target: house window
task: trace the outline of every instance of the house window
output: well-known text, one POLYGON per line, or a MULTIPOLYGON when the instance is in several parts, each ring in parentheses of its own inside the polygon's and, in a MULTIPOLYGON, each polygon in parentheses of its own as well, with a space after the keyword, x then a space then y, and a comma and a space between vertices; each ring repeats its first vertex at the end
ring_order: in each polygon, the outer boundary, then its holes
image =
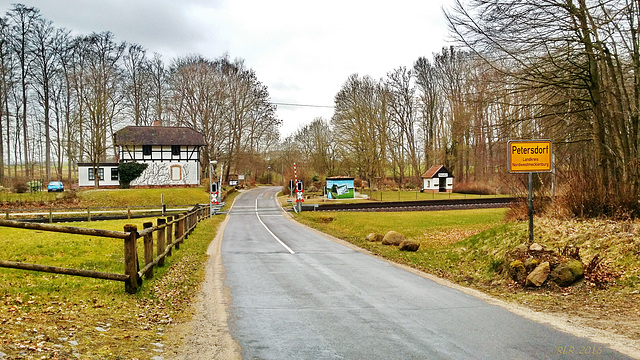
POLYGON ((173 145, 172 144, 171 149, 172 156, 179 156, 180 154, 180 145, 173 145))
POLYGON ((147 156, 152 154, 152 149, 151 145, 143 145, 142 148, 143 152, 143 155, 147 156))
POLYGON ((117 181, 119 179, 118 172, 118 168, 111 168, 111 180, 113 181, 117 181))
MULTIPOLYGON (((93 168, 89 168, 88 171, 88 180, 91 181, 95 181, 94 170, 93 168)), ((103 168, 99 168, 98 171, 99 176, 99 180, 102 181, 104 180, 104 170, 103 168)))
POLYGON ((170 170, 171 180, 182 180, 182 170, 181 166, 177 165, 174 165, 170 167, 170 170))
POLYGON ((431 184, 429 179, 427 182, 427 188, 431 187, 431 184))

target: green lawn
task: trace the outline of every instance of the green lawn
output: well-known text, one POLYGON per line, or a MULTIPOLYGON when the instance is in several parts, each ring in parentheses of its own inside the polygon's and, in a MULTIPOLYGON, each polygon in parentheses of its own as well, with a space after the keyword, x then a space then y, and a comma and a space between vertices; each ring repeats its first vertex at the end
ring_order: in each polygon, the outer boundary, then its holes
MULTIPOLYGON (((163 334, 172 321, 189 315, 190 305, 197 293, 204 275, 204 264, 207 258, 206 251, 224 217, 220 215, 200 222, 195 230, 171 256, 166 258, 165 266, 155 269, 155 279, 145 280, 139 293, 133 295, 126 293, 122 282, 4 268, 0 268, 0 350, 9 358, 31 358, 148 359, 154 347, 152 343, 170 343, 180 339, 166 339, 163 334)), ((108 272, 123 273, 123 240, 8 228, 0 228, 0 259, 108 272)), ((145 221, 155 222, 156 218, 141 219, 70 223, 64 225, 123 231, 124 224, 136 224, 140 229, 145 221)), ((138 255, 141 267, 144 266, 142 239, 138 239, 138 255)), ((135 191, 150 195, 146 190, 132 190, 127 198, 139 198, 135 191)), ((230 205, 237 193, 233 193, 225 199, 230 205)), ((201 188, 190 190, 204 192, 201 188)))
POLYGON ((159 206, 162 204, 161 199, 164 198, 164 204, 171 205, 193 205, 197 203, 208 203, 209 199, 209 195, 203 187, 197 187, 193 188, 165 188, 161 189, 157 188, 149 189, 110 189, 86 190, 78 192, 78 197, 80 200, 81 207, 89 206, 104 207, 119 207, 148 205, 151 206, 159 206))
POLYGON ((459 230, 475 231, 488 228, 500 223, 507 209, 479 209, 477 210, 435 211, 421 212, 303 212, 295 217, 302 222, 339 237, 356 240, 363 239, 368 233, 375 232, 384 234, 391 229, 402 233, 409 238, 421 241, 426 239, 431 233, 444 231, 459 230))
POLYGON ((199 203, 208 203, 209 195, 204 187, 195 187, 193 188, 164 188, 142 189, 111 189, 83 190, 75 192, 76 198, 68 192, 64 193, 65 199, 59 200, 55 198, 62 193, 39 192, 16 194, 18 193, 0 192, 0 204, 8 204, 12 207, 49 204, 55 207, 64 205, 82 208, 93 207, 161 206, 163 200, 166 205, 193 205, 199 203))
MULTIPOLYGON (((527 240, 526 226, 518 224, 503 224, 506 209, 478 209, 476 210, 464 210, 417 212, 303 212, 296 215, 296 220, 373 252, 388 259, 449 278, 464 277, 474 273, 479 269, 490 268, 492 262, 499 257, 493 250, 502 251, 508 246, 514 246, 527 240), (365 236, 372 232, 383 234, 391 230, 398 231, 407 237, 420 243, 420 249, 415 253, 399 251, 397 247, 365 241, 365 236), (476 239, 486 239, 481 243, 476 239)), ((480 277, 485 280, 485 276, 481 273, 480 277)))
POLYGON ((2 191, 0 194, 0 204, 5 203, 47 203, 52 202, 56 200, 56 196, 61 193, 50 193, 46 191, 35 192, 17 193, 13 193, 6 191, 2 191))

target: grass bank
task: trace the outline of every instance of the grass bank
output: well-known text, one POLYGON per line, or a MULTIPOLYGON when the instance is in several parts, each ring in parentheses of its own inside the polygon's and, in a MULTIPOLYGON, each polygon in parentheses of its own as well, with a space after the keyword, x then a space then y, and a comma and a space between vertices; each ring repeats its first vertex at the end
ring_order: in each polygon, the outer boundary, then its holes
POLYGON ((476 271, 480 269, 493 269, 488 264, 495 262, 499 255, 489 249, 504 249, 519 241, 522 236, 520 228, 511 229, 508 224, 502 224, 506 209, 479 209, 469 210, 414 212, 304 212, 297 215, 296 219, 305 224, 354 244, 393 261, 411 266, 455 281, 464 280, 472 274, 485 282, 491 275, 488 270, 476 271), (388 246, 365 240, 366 235, 373 232, 383 235, 390 230, 400 232, 408 238, 421 243, 418 252, 402 252, 395 246, 388 246), (492 241, 475 249, 467 243, 472 235, 485 232, 492 241))
POLYGON ((85 190, 74 192, 55 193, 41 192, 16 194, 16 193, 0 192, 0 205, 13 208, 22 206, 29 207, 47 206, 52 205, 56 207, 78 207, 82 208, 95 207, 155 206, 162 206, 162 199, 166 205, 192 205, 198 203, 208 203, 209 195, 204 187, 196 187, 192 188, 164 188, 142 189, 109 189, 85 190))
MULTIPOLYGON (((190 306, 203 279, 207 248, 224 216, 218 216, 201 222, 185 242, 167 258, 164 267, 156 268, 154 280, 145 281, 139 293, 134 295, 125 293, 123 283, 112 281, 0 268, 0 352, 6 354, 4 359, 68 358, 99 359, 148 359, 162 354, 165 343, 173 340, 164 338, 165 329, 178 318, 191 315, 190 306)), ((13 260, 120 273, 123 273, 123 243, 119 240, 3 228, 0 234, 0 259, 13 260)), ((125 223, 135 223, 140 228, 146 219, 67 224, 73 226, 122 230, 125 223)), ((229 205, 236 194, 232 194, 226 199, 229 205)))
POLYGON ((319 230, 348 241, 383 257, 485 292, 505 300, 515 302, 533 309, 571 317, 574 323, 620 334, 640 342, 640 309, 637 305, 640 296, 640 221, 615 222, 606 220, 564 221, 542 218, 535 218, 535 240, 549 250, 560 252, 566 248, 579 249, 582 261, 586 266, 596 257, 603 260, 592 276, 598 277, 599 285, 587 278, 570 287, 561 288, 551 282, 540 288, 524 288, 514 283, 505 272, 507 253, 528 241, 528 222, 503 222, 504 209, 488 209, 434 212, 387 213, 325 212, 306 212, 296 215, 297 220, 319 230), (397 247, 368 242, 364 238, 370 232, 385 233, 389 230, 395 230, 420 243, 420 249, 416 253, 399 251, 397 247))

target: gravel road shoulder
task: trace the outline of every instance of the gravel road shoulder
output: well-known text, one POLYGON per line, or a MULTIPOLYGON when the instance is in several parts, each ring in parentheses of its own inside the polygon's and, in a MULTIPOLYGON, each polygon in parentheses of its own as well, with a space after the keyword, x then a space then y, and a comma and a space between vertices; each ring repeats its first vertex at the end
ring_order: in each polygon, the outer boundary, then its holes
POLYGON ((180 360, 195 359, 241 359, 241 349, 230 333, 227 320, 227 308, 230 301, 229 292, 224 283, 224 270, 221 253, 222 236, 229 218, 227 217, 221 225, 214 239, 208 248, 207 252, 209 258, 205 266, 205 278, 194 306, 195 313, 191 321, 179 323, 168 333, 167 337, 181 340, 174 343, 181 344, 181 348, 169 348, 165 354, 167 358, 180 360))

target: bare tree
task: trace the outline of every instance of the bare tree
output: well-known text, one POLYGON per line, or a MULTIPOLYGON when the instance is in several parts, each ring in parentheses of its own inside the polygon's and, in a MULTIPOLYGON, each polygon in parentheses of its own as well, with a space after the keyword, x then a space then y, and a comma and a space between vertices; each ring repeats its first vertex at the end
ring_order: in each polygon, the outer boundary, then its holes
POLYGON ((417 99, 418 103, 422 145, 423 157, 427 168, 439 162, 443 162, 444 159, 439 159, 437 152, 437 135, 440 119, 438 113, 442 106, 438 82, 436 69, 427 58, 421 57, 414 63, 414 73, 418 90, 417 99))
POLYGON ((5 156, 4 133, 6 131, 7 143, 6 151, 7 159, 7 163, 10 163, 11 156, 10 151, 10 124, 8 99, 9 91, 8 89, 11 85, 11 75, 12 71, 9 67, 10 63, 9 59, 10 55, 7 44, 9 43, 9 25, 6 18, 0 16, 0 184, 3 183, 5 176, 5 164, 4 160, 5 156), (3 122, 6 118, 6 130, 3 131, 3 122))
POLYGON ((512 124, 537 119, 535 132, 543 136, 552 136, 557 148, 573 148, 574 170, 580 163, 589 163, 581 175, 590 179, 586 184, 595 184, 596 188, 585 191, 597 198, 596 203, 602 204, 599 213, 616 213, 620 205, 634 213, 640 213, 637 203, 640 165, 637 160, 639 149, 638 117, 639 75, 637 26, 640 12, 637 2, 618 0, 552 0, 541 2, 530 2, 522 0, 497 1, 473 0, 465 7, 458 1, 455 10, 447 15, 452 29, 460 41, 485 60, 491 67, 500 72, 511 86, 512 99, 520 100, 510 119, 512 124))
POLYGON ((39 19, 35 22, 33 34, 33 55, 32 76, 34 80, 34 87, 42 110, 44 122, 45 158, 46 181, 51 180, 51 123, 50 119, 51 113, 51 90, 53 78, 55 77, 58 67, 58 49, 56 48, 58 41, 56 37, 62 35, 53 26, 51 21, 43 19, 39 19))
MULTIPOLYGON (((389 107, 390 118, 390 122, 394 124, 402 135, 400 145, 403 153, 407 154, 413 172, 412 176, 418 178, 421 174, 421 166, 420 155, 417 149, 416 128, 416 90, 413 84, 413 71, 404 67, 400 67, 387 74, 388 78, 386 82, 390 95, 389 107)), ((404 171, 401 171, 401 177, 404 177, 404 171)), ((403 184, 401 179, 400 184, 403 184)))
POLYGON ((167 94, 168 81, 164 63, 160 54, 155 53, 149 64, 150 68, 151 86, 151 90, 152 106, 154 115, 153 120, 163 122, 164 118, 164 111, 167 94))
POLYGON ((127 104, 130 110, 135 126, 150 125, 149 113, 152 96, 151 90, 152 84, 151 63, 146 57, 146 51, 140 45, 134 44, 130 44, 123 58, 126 71, 126 87, 125 96, 127 100, 127 104))
POLYGON ((383 176, 386 166, 388 138, 387 136, 388 122, 386 99, 383 89, 380 83, 367 76, 360 78, 357 74, 353 74, 347 80, 335 97, 335 112, 331 121, 337 138, 344 153, 343 157, 351 160, 359 176, 368 180, 370 184, 376 177, 383 176))
POLYGON ((107 32, 98 34, 94 33, 82 39, 86 53, 85 68, 81 81, 83 85, 80 95, 88 120, 84 129, 87 135, 88 142, 83 150, 87 155, 93 165, 95 187, 99 187, 98 165, 105 160, 108 148, 107 137, 112 138, 115 118, 120 109, 122 98, 122 73, 119 63, 125 49, 125 43, 116 43, 113 39, 113 34, 107 32))
POLYGON ((21 4, 16 4, 9 12, 9 16, 12 21, 12 26, 13 40, 11 46, 18 59, 20 75, 19 75, 21 88, 22 114, 21 113, 24 158, 25 170, 25 177, 30 177, 29 166, 28 139, 27 109, 28 105, 28 93, 30 70, 30 65, 32 58, 30 46, 32 33, 37 22, 41 17, 38 9, 31 7, 27 7, 21 4))

